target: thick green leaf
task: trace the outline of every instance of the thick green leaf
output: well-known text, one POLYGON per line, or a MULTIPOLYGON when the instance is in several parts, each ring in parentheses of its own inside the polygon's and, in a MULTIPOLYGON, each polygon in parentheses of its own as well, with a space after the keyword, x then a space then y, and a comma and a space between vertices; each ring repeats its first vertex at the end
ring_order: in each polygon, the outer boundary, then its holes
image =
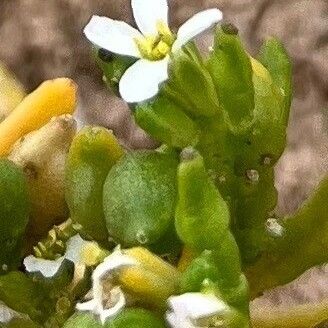
POLYGON ((40 328, 42 327, 32 321, 27 319, 14 318, 10 322, 3 324, 5 323, 0 323, 0 328, 40 328))
POLYGON ((219 99, 220 103, 228 118, 231 124, 231 128, 235 131, 244 130, 252 121, 255 104, 254 99, 254 88, 252 78, 252 68, 249 56, 244 49, 238 36, 234 32, 221 27, 216 30, 214 50, 211 54, 208 63, 208 68, 213 80, 219 99))
POLYGON ((270 73, 275 84, 283 91, 285 102, 285 110, 282 118, 282 122, 284 122, 287 126, 292 96, 292 68, 291 61, 288 55, 286 50, 281 42, 275 38, 271 38, 264 42, 261 48, 259 58, 260 62, 267 68, 270 73))
POLYGON ((8 270, 16 268, 19 264, 21 259, 21 240, 28 222, 29 208, 29 202, 26 179, 22 170, 9 160, 5 159, 0 159, 0 242, 1 246, 0 251, 0 274, 4 273, 8 270))
POLYGON ((47 294, 48 290, 44 290, 40 285, 24 274, 20 272, 14 271, 0 277, 0 300, 4 302, 9 307, 18 312, 26 314, 32 319, 40 322, 42 317, 48 313, 47 305, 49 305, 48 297, 47 294))
POLYGON ((140 103, 135 107, 134 116, 137 123, 142 128, 155 139, 170 146, 181 148, 196 144, 198 140, 199 132, 197 126, 190 117, 186 114, 180 106, 164 94, 160 94, 154 100, 144 103, 140 103))
POLYGON ((104 212, 108 230, 111 236, 125 247, 140 245, 150 245, 156 243, 167 231, 171 226, 174 216, 174 210, 176 195, 176 169, 178 164, 177 155, 173 153, 166 154, 154 151, 137 151, 126 154, 112 169, 109 173, 104 186, 104 212))
POLYGON ((165 328, 166 326, 164 320, 147 310, 139 308, 132 308, 124 310, 115 317, 111 319, 108 319, 104 325, 102 325, 98 318, 88 313, 77 313, 72 316, 66 323, 63 328, 125 328, 165 328))
POLYGON ((103 186, 108 173, 112 167, 123 154, 123 151, 113 134, 105 128, 88 126, 81 130, 74 139, 70 148, 66 163, 65 172, 66 183, 65 184, 65 194, 72 221, 81 225, 84 232, 98 241, 106 243, 108 237, 102 204, 103 186))
POLYGON ((288 283, 296 278, 308 269, 316 265, 322 264, 328 261, 328 177, 320 185, 313 195, 296 214, 280 221, 283 231, 281 237, 277 237, 272 241, 271 246, 254 266, 250 267, 247 274, 250 282, 252 295, 255 296, 265 290, 288 283))
POLYGON ((169 80, 167 81, 167 85, 164 91, 171 97, 173 101, 183 105, 185 111, 195 117, 202 116, 211 117, 220 111, 219 103, 214 85, 211 76, 202 61, 202 59, 198 52, 198 49, 192 44, 190 44, 175 54, 172 58, 169 71, 169 80))

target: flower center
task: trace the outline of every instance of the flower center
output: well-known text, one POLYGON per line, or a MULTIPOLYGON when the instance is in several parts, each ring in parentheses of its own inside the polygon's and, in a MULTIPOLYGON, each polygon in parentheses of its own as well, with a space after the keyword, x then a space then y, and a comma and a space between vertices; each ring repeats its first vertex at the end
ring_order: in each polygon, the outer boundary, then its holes
POLYGON ((137 45, 142 57, 149 60, 154 61, 160 60, 166 57, 170 52, 173 44, 175 40, 175 36, 164 22, 160 21, 157 24, 157 35, 153 36, 148 36, 140 38, 134 39, 137 45))

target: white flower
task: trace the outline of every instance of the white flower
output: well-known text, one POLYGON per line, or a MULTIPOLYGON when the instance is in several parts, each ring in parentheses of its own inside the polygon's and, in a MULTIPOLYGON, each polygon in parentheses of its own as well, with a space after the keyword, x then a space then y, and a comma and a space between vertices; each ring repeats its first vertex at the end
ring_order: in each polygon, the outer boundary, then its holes
POLYGON ((106 320, 118 314, 126 305, 126 299, 123 292, 119 286, 113 286, 111 283, 117 271, 124 267, 136 265, 138 263, 131 257, 123 254, 121 250, 116 250, 103 261, 94 271, 92 277, 93 283, 92 294, 93 298, 88 302, 77 304, 76 308, 80 311, 90 311, 94 314, 100 316, 100 321, 104 324, 106 320))
POLYGON ((69 260, 75 264, 81 263, 81 257, 83 248, 88 242, 82 239, 79 234, 77 234, 69 239, 67 243, 67 247, 65 255, 55 260, 48 260, 40 258, 37 258, 32 255, 29 256, 24 259, 24 264, 26 271, 31 272, 40 272, 45 277, 49 278, 54 276, 58 271, 62 263, 65 259, 69 260))
POLYGON ((210 294, 196 293, 185 293, 185 294, 170 297, 168 301, 170 310, 166 315, 166 319, 172 328, 190 328, 205 327, 209 326, 212 320, 217 320, 227 314, 230 310, 228 305, 214 295, 210 294))
POLYGON ((132 8, 135 20, 140 32, 136 29, 121 21, 117 21, 106 17, 93 16, 91 20, 84 29, 85 36, 96 46, 107 50, 116 54, 134 57, 140 59, 134 64, 128 68, 122 77, 119 84, 119 90, 123 99, 129 103, 137 103, 152 98, 158 93, 160 84, 168 79, 168 66, 170 54, 175 52, 188 42, 198 35, 210 28, 222 19, 222 14, 220 10, 216 9, 210 9, 200 12, 185 22, 178 31, 176 36, 171 32, 168 26, 168 7, 167 0, 131 0, 132 8))

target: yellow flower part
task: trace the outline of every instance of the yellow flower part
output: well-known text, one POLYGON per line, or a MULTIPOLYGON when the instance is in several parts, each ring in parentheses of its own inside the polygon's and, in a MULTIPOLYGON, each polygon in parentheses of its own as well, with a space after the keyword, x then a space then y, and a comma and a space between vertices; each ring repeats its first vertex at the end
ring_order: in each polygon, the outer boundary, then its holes
POLYGON ((123 252, 124 254, 134 259, 138 264, 138 265, 122 268, 118 278, 120 284, 123 290, 137 298, 143 303, 148 305, 162 308, 165 307, 167 298, 173 294, 174 294, 177 288, 180 275, 177 269, 166 262, 146 249, 145 248, 137 247, 123 252))

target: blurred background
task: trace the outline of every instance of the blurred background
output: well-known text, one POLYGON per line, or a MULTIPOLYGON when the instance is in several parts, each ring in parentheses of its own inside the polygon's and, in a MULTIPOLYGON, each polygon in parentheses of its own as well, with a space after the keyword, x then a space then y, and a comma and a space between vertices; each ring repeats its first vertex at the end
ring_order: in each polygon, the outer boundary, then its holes
MULTIPOLYGON (((328 114, 328 0, 169 0, 171 11, 171 24, 175 29, 193 14, 206 8, 217 7, 223 11, 225 20, 234 23, 239 29, 243 39, 252 54, 256 54, 258 48, 267 36, 277 36, 284 42, 293 61, 294 71, 294 99, 290 118, 287 150, 278 164, 276 184, 279 192, 279 213, 288 213, 294 211, 308 196, 320 180, 328 172, 328 138, 327 134, 328 114)), ((32 90, 44 80, 60 76, 72 77, 79 84, 80 98, 79 109, 90 123, 100 123, 111 128, 124 144, 130 147, 151 147, 154 143, 136 128, 125 105, 108 91, 102 83, 101 74, 95 65, 90 55, 90 45, 81 33, 92 14, 104 15, 115 19, 126 20, 133 24, 128 0, 0 0, 0 61, 13 71, 28 91, 32 90)), ((203 36, 203 45, 209 44, 209 36, 203 36)))

